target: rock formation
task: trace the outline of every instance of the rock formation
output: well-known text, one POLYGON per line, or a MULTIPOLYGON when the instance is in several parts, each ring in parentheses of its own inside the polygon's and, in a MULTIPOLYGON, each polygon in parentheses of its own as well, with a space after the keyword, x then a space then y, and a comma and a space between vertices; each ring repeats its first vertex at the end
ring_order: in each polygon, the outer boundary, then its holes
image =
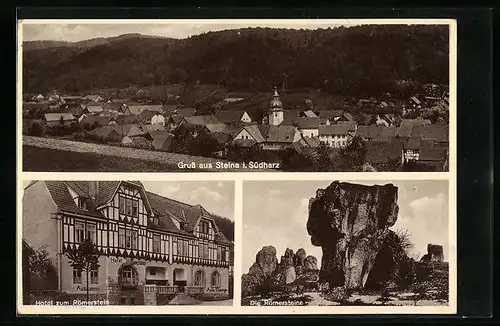
POLYGON ((311 198, 309 204, 309 215, 307 225, 307 229, 313 245, 322 247, 323 253, 320 274, 320 281, 328 282, 331 286, 342 286, 348 289, 363 288, 371 271, 384 239, 390 232, 389 227, 393 226, 396 221, 398 213, 397 196, 397 187, 391 184, 380 186, 369 186, 347 183, 340 183, 336 181, 325 189, 319 189, 315 198, 311 198))
POLYGON ((307 256, 303 247, 294 253, 292 249, 287 248, 283 256, 281 256, 279 265, 277 262, 276 249, 272 246, 265 246, 260 250, 256 256, 256 260, 253 265, 249 268, 248 274, 242 275, 242 296, 244 297, 258 293, 264 287, 263 285, 270 282, 275 286, 293 285, 296 281, 300 281, 301 283, 316 282, 318 278, 317 258, 313 256, 307 256))

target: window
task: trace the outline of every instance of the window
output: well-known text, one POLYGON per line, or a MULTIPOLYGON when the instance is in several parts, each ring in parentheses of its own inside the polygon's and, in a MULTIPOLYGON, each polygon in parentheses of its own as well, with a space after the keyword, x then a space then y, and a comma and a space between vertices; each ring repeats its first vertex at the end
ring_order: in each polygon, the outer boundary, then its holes
POLYGON ((207 221, 202 220, 201 222, 200 220, 199 229, 200 233, 207 234, 209 233, 209 222, 207 221))
POLYGON ((73 284, 82 284, 82 271, 77 269, 73 269, 73 284))
POLYGON ((195 280, 194 285, 197 286, 204 286, 205 284, 205 274, 203 270, 198 270, 195 274, 195 280))
POLYGON ((199 257, 203 259, 207 259, 209 258, 208 245, 209 244, 205 244, 201 243, 199 245, 199 257))
POLYGON ((214 287, 220 287, 220 274, 216 271, 215 270, 212 274, 211 279, 211 286, 214 287))
POLYGON ((161 246, 160 235, 155 234, 154 236, 153 234, 153 252, 158 253, 161 251, 161 246))
POLYGON ((122 284, 133 284, 133 273, 132 268, 131 266, 127 266, 125 267, 124 267, 121 274, 122 277, 121 282, 122 280, 122 284))
POLYGON ((85 210, 87 209, 87 200, 86 198, 78 197, 78 207, 85 210))
POLYGON ((75 241, 76 243, 80 243, 84 241, 85 237, 85 227, 84 223, 78 222, 76 222, 75 225, 75 241))
POLYGON ((222 249, 221 247, 217 247, 217 259, 218 261, 222 260, 222 249))
POLYGON ((89 239, 93 242, 92 243, 96 244, 96 225, 92 224, 87 224, 86 227, 87 235, 87 239, 89 239))
POLYGON ((119 231, 119 247, 124 248, 133 249, 137 249, 138 238, 137 231, 133 230, 123 229, 125 228, 120 228, 119 231))
POLYGON ((91 270, 90 273, 90 283, 93 284, 99 284, 98 274, 98 270, 91 270))
POLYGON ((183 240, 179 239, 178 242, 177 250, 177 254, 181 256, 188 256, 188 253, 189 245, 187 240, 183 240))
POLYGON ((225 247, 221 247, 221 259, 219 260, 226 261, 227 261, 226 256, 226 249, 225 247))
POLYGON ((132 216, 137 217, 139 212, 138 207, 138 200, 121 196, 119 198, 119 210, 121 214, 124 214, 132 216))

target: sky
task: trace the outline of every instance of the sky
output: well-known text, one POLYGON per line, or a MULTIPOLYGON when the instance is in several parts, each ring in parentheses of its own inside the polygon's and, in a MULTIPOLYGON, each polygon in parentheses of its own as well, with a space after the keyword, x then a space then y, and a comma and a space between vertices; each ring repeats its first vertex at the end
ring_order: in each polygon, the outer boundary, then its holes
POLYGON ((240 23, 236 21, 233 23, 217 23, 216 21, 211 23, 170 23, 144 24, 90 24, 86 23, 70 24, 53 23, 49 24, 23 24, 23 41, 46 40, 63 41, 76 42, 89 39, 101 37, 112 37, 130 33, 137 33, 145 35, 149 35, 174 38, 186 38, 190 36, 197 35, 211 31, 217 31, 253 27, 287 28, 302 29, 334 28, 346 24, 320 23, 312 21, 290 24, 279 23, 275 21, 267 23, 262 21, 258 23, 240 23))
MULTIPOLYGON (((200 204, 209 212, 234 221, 234 182, 230 181, 192 181, 174 182, 152 181, 141 181, 146 190, 163 196, 189 204, 194 205, 200 204)), ((31 181, 23 181, 23 188, 28 185, 31 181)))
MULTIPOLYGON (((318 260, 318 268, 321 263, 322 252, 321 247, 312 246, 306 227, 308 216, 308 207, 309 199, 314 196, 318 188, 326 188, 332 181, 246 181, 243 186, 243 261, 242 270, 244 274, 255 261, 256 254, 263 246, 272 245, 276 248, 278 261, 286 249, 290 248, 295 252, 300 248, 304 248, 307 255, 314 255, 318 260)), ((427 252, 427 243, 440 244, 444 246, 444 259, 448 260, 448 218, 448 181, 440 180, 426 181, 422 180, 397 181, 360 181, 350 182, 368 185, 391 183, 398 187, 398 194, 399 216, 392 230, 406 229, 411 236, 411 240, 414 245, 410 252, 410 256, 419 259, 427 252)))

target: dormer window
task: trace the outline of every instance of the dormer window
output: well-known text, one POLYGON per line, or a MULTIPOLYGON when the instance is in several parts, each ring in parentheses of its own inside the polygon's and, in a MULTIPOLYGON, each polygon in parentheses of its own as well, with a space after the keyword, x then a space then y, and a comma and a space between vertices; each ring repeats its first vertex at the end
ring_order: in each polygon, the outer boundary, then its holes
POLYGON ((151 218, 151 222, 158 225, 159 223, 159 217, 157 216, 152 216, 151 218))
POLYGON ((87 198, 82 197, 78 197, 77 201, 78 205, 79 208, 82 209, 86 210, 88 209, 87 206, 88 208, 87 202, 87 198))
POLYGON ((201 220, 199 224, 199 232, 203 234, 209 234, 209 222, 205 220, 201 220))

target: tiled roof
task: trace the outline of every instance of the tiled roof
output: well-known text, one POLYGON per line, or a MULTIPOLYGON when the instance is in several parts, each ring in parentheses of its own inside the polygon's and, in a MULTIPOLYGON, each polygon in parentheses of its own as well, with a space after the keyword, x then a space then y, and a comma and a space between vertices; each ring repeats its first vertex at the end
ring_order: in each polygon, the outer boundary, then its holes
POLYGON ((224 123, 234 122, 238 121, 242 121, 241 120, 245 112, 244 110, 217 110, 219 111, 215 112, 215 117, 220 121, 224 123))
POLYGON ((207 129, 211 132, 226 132, 227 130, 227 129, 226 125, 222 123, 217 123, 219 124, 209 124, 205 125, 207 129))
POLYGON ((302 129, 318 129, 320 121, 320 117, 299 117, 294 120, 294 124, 297 128, 302 129))
POLYGON ((324 118, 333 118, 342 116, 343 112, 342 110, 321 110, 319 114, 319 117, 324 118))
POLYGON ((411 137, 413 129, 415 126, 419 126, 432 123, 428 120, 420 119, 402 119, 401 123, 397 132, 397 136, 400 137, 411 137))
POLYGON ((371 164, 384 164, 388 163, 389 159, 401 161, 402 151, 402 143, 397 141, 374 141, 366 143, 367 152, 365 161, 371 164))
POLYGON ((356 135, 373 140, 388 140, 392 138, 396 137, 397 131, 397 127, 388 127, 380 125, 372 125, 368 126, 360 126, 357 128, 356 135))
POLYGON ((50 106, 49 105, 48 103, 38 103, 24 102, 23 105, 23 110, 40 109, 46 109, 50 106))
POLYGON ((153 140, 152 145, 155 149, 160 150, 164 150, 168 149, 169 142, 171 141, 174 136, 174 135, 167 132, 162 132, 157 134, 156 134, 153 140))
POLYGON ((247 147, 245 148, 253 147, 253 146, 258 143, 255 140, 251 139, 236 139, 232 141, 233 144, 239 147, 247 147))
POLYGON ((113 117, 105 116, 85 116, 81 121, 80 123, 83 124, 90 124, 88 125, 96 124, 99 126, 101 126, 108 125, 113 119, 114 121, 113 117))
POLYGON ((232 138, 230 133, 226 132, 212 132, 211 135, 219 144, 223 145, 229 142, 231 139, 232 138))
POLYGON ((431 141, 425 140, 421 144, 419 154, 419 160, 426 161, 435 161, 442 162, 447 159, 448 151, 448 146, 431 141))
POLYGON ((143 122, 150 121, 151 121, 151 118, 157 114, 159 113, 156 111, 144 110, 146 111, 142 111, 137 117, 138 120, 143 122))
POLYGON ((196 109, 194 108, 181 108, 176 110, 176 114, 185 117, 192 116, 196 113, 196 109))
POLYGON ((317 117, 317 115, 311 110, 307 110, 302 113, 307 117, 317 117))
POLYGON ((318 147, 320 143, 320 141, 318 137, 303 137, 297 142, 307 147, 318 147))
POLYGON ((282 126, 284 125, 276 126, 262 125, 258 125, 258 130, 259 128, 261 134, 264 139, 264 142, 277 143, 293 143, 295 139, 295 135, 299 131, 293 126, 282 126))
POLYGON ((82 209, 77 206, 74 201, 68 189, 68 185, 63 181, 45 181, 46 186, 50 193, 54 202, 59 208, 60 210, 78 214, 87 215, 104 218, 102 214, 95 209, 96 204, 93 200, 89 198, 87 204, 87 210, 82 209))
POLYGON ((163 105, 159 104, 161 105, 129 105, 128 108, 131 114, 135 114, 137 115, 143 112, 144 111, 152 111, 161 112, 162 110, 163 105))
POLYGON ((350 125, 346 124, 333 124, 329 125, 319 126, 319 135, 347 135, 352 129, 350 125))
POLYGON ((76 120, 76 118, 70 113, 47 113, 45 114, 44 114, 46 121, 60 121, 61 117, 66 121, 76 120))
POLYGON ((444 143, 449 142, 449 125, 434 125, 430 124, 428 125, 414 126, 412 133, 412 137, 419 137, 424 140, 430 140, 438 142, 442 142, 444 143))
POLYGON ((113 128, 109 126, 103 126, 94 129, 89 133, 92 135, 104 138, 107 138, 112 136, 116 137, 120 137, 120 134, 113 128))
POLYGON ((147 133, 151 133, 159 131, 165 131, 165 129, 162 125, 156 124, 152 125, 148 124, 144 125, 143 124, 142 129, 147 133))
POLYGON ((87 105, 86 108, 87 111, 91 113, 95 113, 103 111, 103 107, 100 105, 87 105))
POLYGON ((184 120, 189 123, 191 124, 200 125, 219 124, 221 123, 217 118, 215 115, 203 115, 201 116, 195 116, 185 117, 184 120))
POLYGON ((250 125, 242 128, 241 130, 245 129, 255 140, 256 142, 260 143, 264 141, 264 138, 261 132, 260 125, 250 125))

